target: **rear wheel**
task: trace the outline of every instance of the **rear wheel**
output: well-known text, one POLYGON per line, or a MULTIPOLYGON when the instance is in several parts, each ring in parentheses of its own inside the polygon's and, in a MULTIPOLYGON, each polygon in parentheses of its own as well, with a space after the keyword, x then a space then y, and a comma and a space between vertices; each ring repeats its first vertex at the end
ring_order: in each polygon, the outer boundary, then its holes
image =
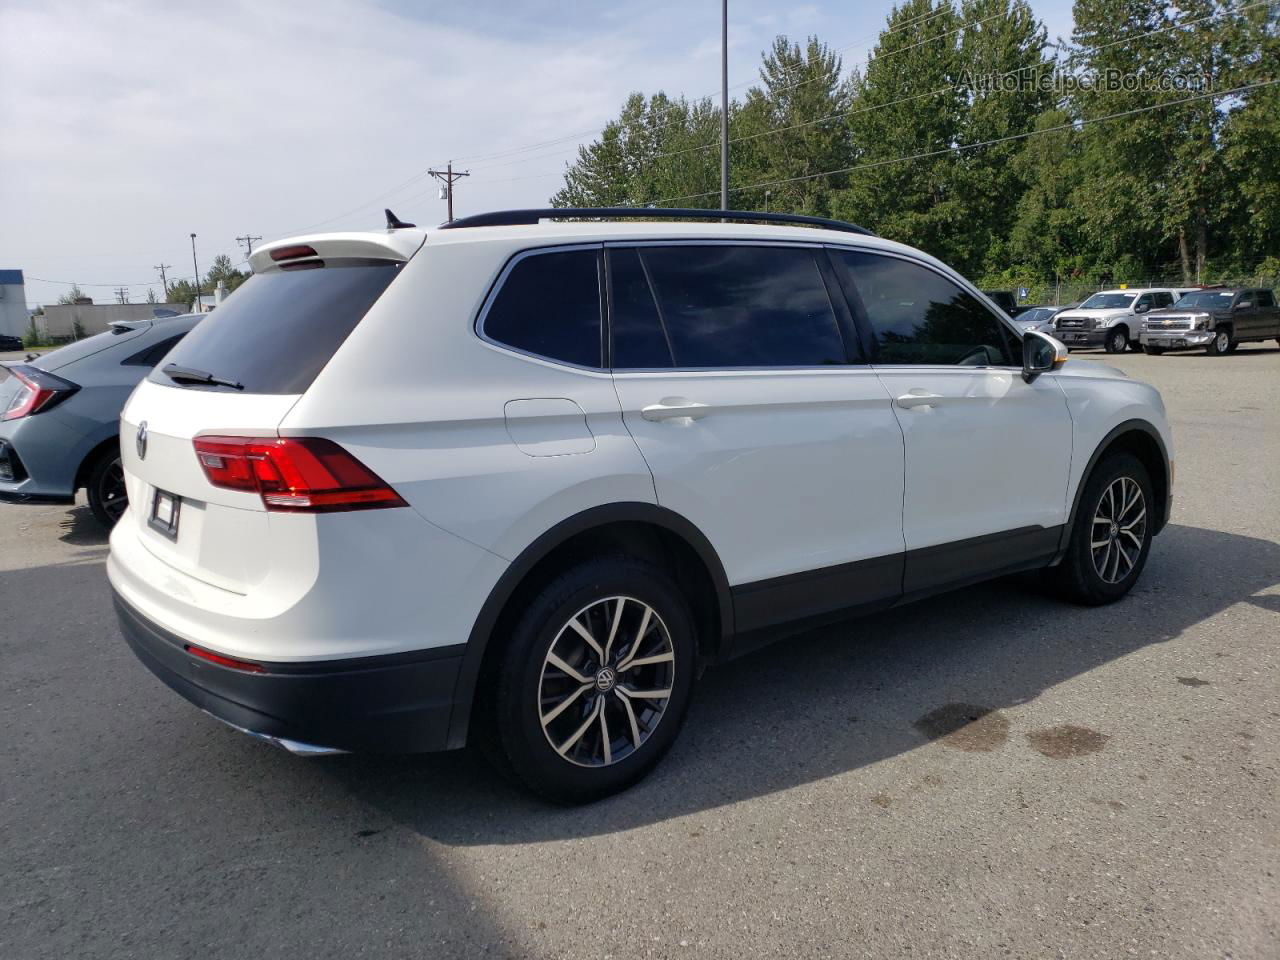
POLYGON ((694 621, 682 593, 662 570, 635 557, 613 556, 583 561, 536 593, 514 630, 496 679, 494 748, 500 752, 499 761, 536 793, 560 803, 588 803, 624 789, 645 776, 660 760, 679 733, 692 692, 696 644, 694 621))
POLYGON ((100 454, 90 469, 86 483, 86 490, 90 509, 96 519, 106 528, 112 528, 128 506, 124 477, 119 451, 113 449, 100 454))
POLYGON ((1107 457, 1097 465, 1087 481, 1080 499, 1066 554, 1060 564, 1049 571, 1049 578, 1067 598, 1084 605, 1100 605, 1113 602, 1124 596, 1136 582, 1146 562, 1153 534, 1154 502, 1150 477, 1144 465, 1135 457, 1125 452, 1107 457))
POLYGON ((1228 354, 1234 349, 1235 345, 1228 328, 1223 327, 1217 329, 1213 338, 1208 344, 1206 349, 1208 354, 1212 356, 1220 356, 1228 354))
POLYGON ((1129 344, 1129 332, 1127 327, 1120 326, 1109 331, 1105 336, 1104 345, 1105 351, 1110 354, 1116 354, 1125 352, 1128 348, 1129 344))

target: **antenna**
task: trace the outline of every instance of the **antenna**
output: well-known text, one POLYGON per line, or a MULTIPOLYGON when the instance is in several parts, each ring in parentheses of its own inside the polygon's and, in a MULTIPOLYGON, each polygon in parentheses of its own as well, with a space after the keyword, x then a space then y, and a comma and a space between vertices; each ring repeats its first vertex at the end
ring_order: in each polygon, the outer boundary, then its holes
POLYGON ((416 225, 412 223, 401 221, 389 208, 385 208, 384 211, 386 218, 387 229, 414 228, 416 225))

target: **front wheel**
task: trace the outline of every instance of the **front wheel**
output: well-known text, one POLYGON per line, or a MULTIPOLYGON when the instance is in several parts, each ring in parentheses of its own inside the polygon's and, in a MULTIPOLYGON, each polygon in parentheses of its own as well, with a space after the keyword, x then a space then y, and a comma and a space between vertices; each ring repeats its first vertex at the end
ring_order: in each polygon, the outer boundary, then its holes
POLYGON ((634 557, 610 556, 587 560, 569 569, 533 596, 513 632, 496 680, 495 710, 497 759, 535 792, 558 803, 582 803, 600 799, 636 783, 659 762, 680 731, 692 692, 696 660, 696 629, 687 602, 677 586, 660 568, 634 557))
POLYGON ((1206 349, 1208 354, 1212 356, 1220 356, 1228 354, 1233 350, 1235 345, 1228 329, 1224 328, 1219 328, 1215 333, 1214 337, 1208 344, 1206 349))
POLYGON ((1107 457, 1097 465, 1087 481, 1080 499, 1066 554, 1060 564, 1049 571, 1049 577, 1069 600, 1086 605, 1101 605, 1120 600, 1136 582, 1146 562, 1153 534, 1154 502, 1150 477, 1144 465, 1132 454, 1118 453, 1107 457))
POLYGON ((123 514, 128 504, 121 459, 118 450, 111 450, 99 456, 90 469, 86 484, 88 503, 95 518, 107 529, 111 529, 123 514))
POLYGON ((1128 349, 1129 343, 1129 334, 1127 328, 1123 327, 1118 327, 1108 332, 1104 341, 1104 347, 1106 352, 1110 354, 1116 354, 1123 353, 1128 349))

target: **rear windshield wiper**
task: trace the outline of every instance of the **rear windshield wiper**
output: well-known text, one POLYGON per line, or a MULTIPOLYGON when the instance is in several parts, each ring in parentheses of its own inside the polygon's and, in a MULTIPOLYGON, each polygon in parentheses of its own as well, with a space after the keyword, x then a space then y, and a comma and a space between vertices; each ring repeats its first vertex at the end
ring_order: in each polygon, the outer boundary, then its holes
POLYGON ((216 376, 208 372, 168 363, 161 371, 176 383, 194 383, 229 387, 238 390, 244 390, 243 385, 237 381, 216 376))

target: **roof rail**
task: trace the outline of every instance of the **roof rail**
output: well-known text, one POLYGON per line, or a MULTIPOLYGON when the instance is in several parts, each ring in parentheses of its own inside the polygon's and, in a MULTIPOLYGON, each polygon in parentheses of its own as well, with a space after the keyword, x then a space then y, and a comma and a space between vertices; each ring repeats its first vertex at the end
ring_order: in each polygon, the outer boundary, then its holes
POLYGON ((537 208, 496 211, 456 219, 440 225, 440 229, 454 229, 487 226, 533 225, 544 219, 565 219, 596 218, 603 219, 630 218, 634 219, 727 220, 807 225, 845 232, 875 236, 872 231, 852 223, 826 218, 776 212, 724 210, 696 208, 622 207, 568 208, 537 208))

